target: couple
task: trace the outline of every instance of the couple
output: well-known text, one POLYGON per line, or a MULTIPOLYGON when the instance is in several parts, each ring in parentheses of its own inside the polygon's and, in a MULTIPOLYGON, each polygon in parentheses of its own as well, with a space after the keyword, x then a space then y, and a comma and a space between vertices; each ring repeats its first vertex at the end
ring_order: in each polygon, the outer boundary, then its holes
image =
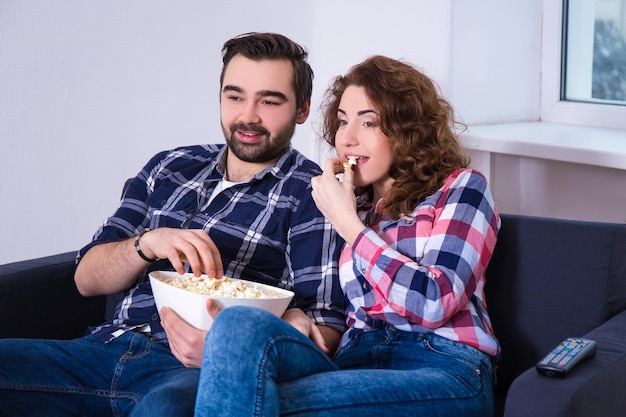
POLYGON ((336 151, 337 157, 327 161, 323 171, 289 146, 295 125, 308 119, 313 76, 304 49, 281 35, 254 32, 230 40, 224 45, 220 92, 221 121, 227 145, 188 146, 155 155, 130 184, 119 208, 96 233, 93 241, 79 252, 75 281, 84 296, 126 291, 111 321, 91 329, 86 337, 70 341, 5 339, 0 341, 0 415, 125 415, 192 415, 204 416, 341 415, 458 415, 486 416, 492 414, 494 367, 499 348, 490 326, 483 295, 484 273, 495 244, 499 221, 485 178, 470 168, 454 133, 452 110, 427 77, 406 63, 379 56, 368 59, 334 81, 325 98, 323 137, 336 151), (216 318, 209 333, 191 327, 170 310, 156 311, 145 271, 170 268, 215 276, 230 275, 295 290, 294 303, 280 319, 255 309, 234 307, 220 312, 210 301, 206 307, 216 318), (343 163, 356 157, 356 166, 343 163))

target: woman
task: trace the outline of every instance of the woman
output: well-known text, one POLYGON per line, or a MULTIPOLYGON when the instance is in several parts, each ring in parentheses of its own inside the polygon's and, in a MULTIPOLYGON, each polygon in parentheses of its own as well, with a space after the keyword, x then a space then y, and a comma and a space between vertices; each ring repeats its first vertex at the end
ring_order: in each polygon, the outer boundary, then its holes
POLYGON ((340 281, 349 306, 346 332, 332 361, 321 347, 284 322, 260 311, 234 307, 220 312, 207 336, 196 407, 196 415, 261 416, 367 416, 379 413, 389 416, 488 416, 493 414, 494 363, 500 348, 493 334, 484 299, 485 270, 493 252, 500 223, 485 177, 470 168, 455 134, 453 112, 429 78, 406 63, 377 55, 352 68, 346 75, 336 78, 325 99, 324 138, 335 149, 338 156, 327 161, 323 174, 313 179, 313 199, 346 243, 339 261, 340 281))

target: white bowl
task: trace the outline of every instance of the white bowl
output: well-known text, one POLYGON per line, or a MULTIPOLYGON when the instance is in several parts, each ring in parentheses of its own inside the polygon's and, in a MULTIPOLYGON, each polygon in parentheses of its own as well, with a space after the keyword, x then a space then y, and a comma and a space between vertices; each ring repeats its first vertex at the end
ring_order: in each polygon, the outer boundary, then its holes
MULTIPOLYGON (((169 279, 179 279, 183 280, 189 278, 190 274, 181 275, 174 271, 153 271, 149 275, 151 285, 157 308, 160 312, 162 307, 166 306, 171 308, 192 326, 204 330, 209 330, 213 320, 206 310, 206 301, 210 298, 214 299, 221 308, 226 308, 232 306, 248 306, 260 308, 280 317, 281 317, 295 294, 291 291, 246 280, 231 279, 235 281, 243 281, 247 287, 255 287, 262 291, 271 291, 277 294, 277 297, 265 298, 250 298, 217 296, 195 292, 169 284, 163 281, 169 279)), ((201 278, 207 278, 205 274, 201 278)))

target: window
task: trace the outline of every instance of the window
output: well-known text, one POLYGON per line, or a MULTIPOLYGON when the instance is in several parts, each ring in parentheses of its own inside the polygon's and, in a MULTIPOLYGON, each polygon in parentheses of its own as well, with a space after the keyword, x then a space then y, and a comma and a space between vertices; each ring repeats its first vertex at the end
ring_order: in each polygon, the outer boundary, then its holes
POLYGON ((544 0, 544 37, 542 65, 542 120, 603 127, 626 128, 626 0, 544 0))
POLYGON ((600 102, 619 105, 626 105, 626 0, 569 0, 564 14, 565 18, 564 45, 565 46, 562 96, 566 100, 590 102, 600 102))

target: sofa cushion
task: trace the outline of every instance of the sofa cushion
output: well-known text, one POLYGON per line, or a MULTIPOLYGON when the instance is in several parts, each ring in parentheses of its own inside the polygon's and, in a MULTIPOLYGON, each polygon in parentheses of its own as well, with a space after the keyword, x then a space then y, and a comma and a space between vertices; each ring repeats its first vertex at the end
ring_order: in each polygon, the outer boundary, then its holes
POLYGON ((580 337, 623 310, 626 305, 626 226, 615 224, 554 219, 502 214, 502 225, 493 257, 487 271, 486 298, 495 333, 502 345, 502 357, 498 372, 498 389, 505 391, 514 379, 525 370, 531 367, 561 341, 567 337, 580 337))
POLYGON ((105 297, 83 297, 78 293, 73 279, 76 251, 61 254, 0 265, 0 318, 0 337, 25 337, 66 339, 82 336, 87 326, 100 323, 103 319, 105 297))
POLYGON ((626 331, 626 312, 623 312, 584 336, 598 341, 598 350, 595 357, 579 364, 563 379, 543 377, 531 368, 514 381, 509 390, 506 402, 505 417, 576 417, 599 416, 620 416, 625 414, 626 406, 626 377, 626 331))

